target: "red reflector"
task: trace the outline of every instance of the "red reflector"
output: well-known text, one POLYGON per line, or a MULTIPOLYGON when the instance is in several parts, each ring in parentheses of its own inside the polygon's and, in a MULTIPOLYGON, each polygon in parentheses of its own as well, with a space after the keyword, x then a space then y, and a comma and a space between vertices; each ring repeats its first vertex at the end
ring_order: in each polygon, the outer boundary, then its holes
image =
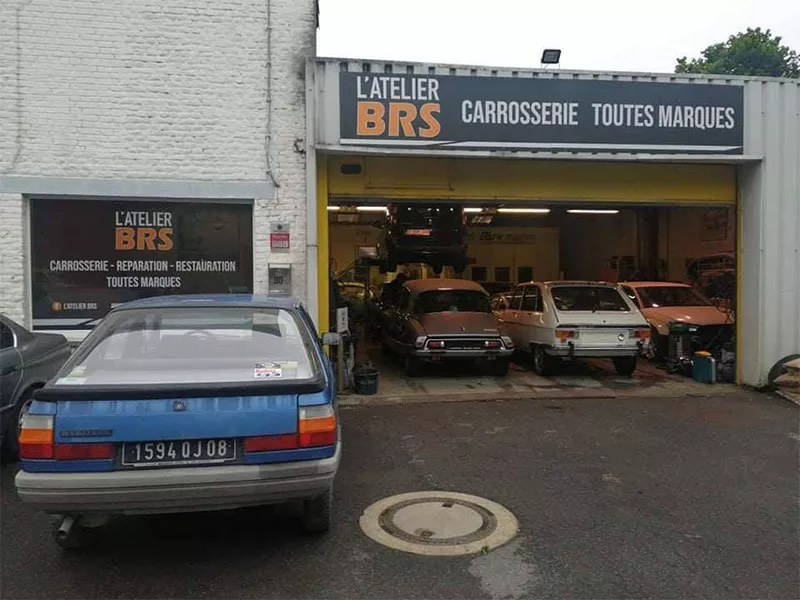
POLYGON ((306 433, 301 433, 298 437, 300 447, 309 447, 334 445, 336 442, 336 430, 329 431, 306 433))
POLYGON ((54 447, 54 459, 59 460, 99 459, 109 459, 114 457, 114 444, 108 443, 102 443, 98 444, 56 444, 54 447))
POLYGON ((499 341, 486 341, 485 345, 486 345, 487 348, 500 348, 501 346, 501 342, 499 341))
POLYGON ((298 448, 297 434, 285 434, 283 435, 263 436, 244 438, 244 452, 257 452, 279 450, 298 448))
POLYGON ((443 341, 429 341, 428 344, 428 348, 431 349, 441 349, 445 347, 445 342, 443 341))
POLYGON ((20 458, 25 459, 53 459, 53 445, 49 443, 45 444, 33 443, 20 443, 19 450, 20 458))

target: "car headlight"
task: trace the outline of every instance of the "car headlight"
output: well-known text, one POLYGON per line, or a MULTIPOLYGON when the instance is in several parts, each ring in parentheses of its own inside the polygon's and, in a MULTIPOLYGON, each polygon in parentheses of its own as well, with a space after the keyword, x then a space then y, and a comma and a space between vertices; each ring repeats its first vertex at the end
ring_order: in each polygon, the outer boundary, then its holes
POLYGON ((504 334, 501 338, 501 339, 506 348, 513 348, 515 344, 514 343, 512 339, 508 336, 504 334))
POLYGON ((415 348, 420 349, 424 347, 426 339, 426 336, 418 336, 415 341, 415 348))

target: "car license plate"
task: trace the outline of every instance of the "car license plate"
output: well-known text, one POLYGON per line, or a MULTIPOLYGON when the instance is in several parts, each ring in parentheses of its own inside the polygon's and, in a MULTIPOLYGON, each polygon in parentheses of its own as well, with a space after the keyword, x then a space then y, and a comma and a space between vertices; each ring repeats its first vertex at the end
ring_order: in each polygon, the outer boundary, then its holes
POLYGON ((234 439, 207 439, 205 440, 181 440, 150 442, 125 443, 122 447, 122 464, 130 466, 173 466, 222 463, 231 461, 236 459, 236 444, 234 439))
POLYGON ((426 237, 431 235, 431 229, 407 229, 405 233, 409 236, 419 236, 426 237))

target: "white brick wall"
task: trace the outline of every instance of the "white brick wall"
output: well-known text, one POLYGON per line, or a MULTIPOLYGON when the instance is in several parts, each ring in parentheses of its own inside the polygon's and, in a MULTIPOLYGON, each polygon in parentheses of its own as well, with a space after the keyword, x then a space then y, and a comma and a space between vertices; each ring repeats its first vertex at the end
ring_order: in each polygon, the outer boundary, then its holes
MULTIPOLYGON (((0 6, 0 175, 89 178, 236 181, 275 180, 278 186, 275 197, 257 199, 254 211, 254 281, 256 291, 266 291, 267 262, 292 262, 295 294, 305 297, 305 157, 294 149, 296 140, 302 149, 305 135, 305 59, 315 51, 315 2, 311 0, 39 0, 4 0, 0 6), (292 229, 291 253, 269 257, 269 222, 286 222, 292 229)), ((23 227, 20 196, 0 196, 0 239, 2 243, 0 311, 21 315, 23 227)))
POLYGON ((22 197, 18 195, 6 194, 0 194, 0 311, 20 323, 25 323, 27 305, 25 279, 25 264, 22 258, 24 254, 25 242, 25 222, 22 197))

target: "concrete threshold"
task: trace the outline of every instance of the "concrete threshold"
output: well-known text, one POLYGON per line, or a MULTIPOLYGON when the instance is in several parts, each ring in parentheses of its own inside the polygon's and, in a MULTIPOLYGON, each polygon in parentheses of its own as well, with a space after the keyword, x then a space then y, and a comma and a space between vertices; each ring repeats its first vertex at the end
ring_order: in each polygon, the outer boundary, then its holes
POLYGON ((720 384, 701 388, 694 386, 681 389, 645 388, 618 390, 603 388, 577 388, 555 387, 538 388, 534 390, 506 390, 490 393, 485 391, 465 392, 448 392, 444 394, 378 394, 370 396, 351 394, 346 394, 339 397, 339 405, 343 407, 365 407, 460 402, 500 402, 514 400, 583 399, 644 398, 662 397, 666 398, 719 396, 741 393, 745 390, 734 385, 720 384))

